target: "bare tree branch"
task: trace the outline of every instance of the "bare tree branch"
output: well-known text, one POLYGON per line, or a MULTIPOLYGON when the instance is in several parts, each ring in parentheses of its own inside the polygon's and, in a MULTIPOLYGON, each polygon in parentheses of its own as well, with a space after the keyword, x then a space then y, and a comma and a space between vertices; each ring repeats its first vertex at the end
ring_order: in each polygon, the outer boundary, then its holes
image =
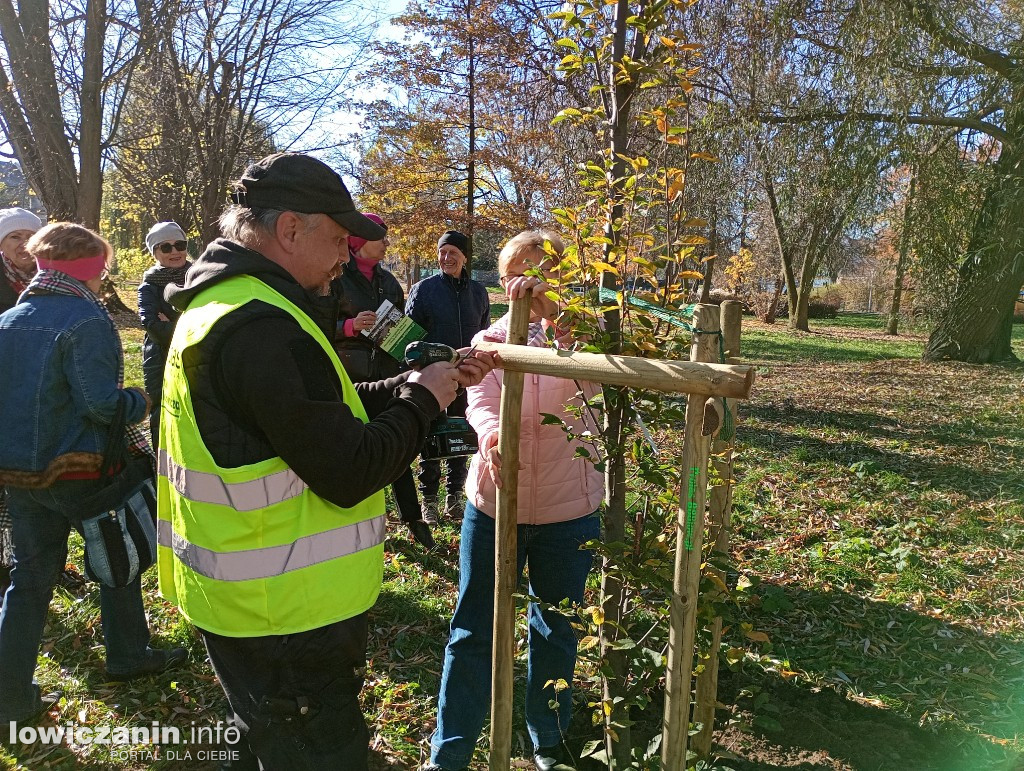
POLYGON ((840 112, 826 110, 791 115, 759 114, 756 119, 768 124, 794 124, 821 121, 831 121, 835 122, 849 120, 884 123, 959 127, 966 130, 975 130, 986 134, 1006 144, 1013 144, 1014 138, 1002 128, 992 123, 969 116, 936 116, 914 115, 896 115, 877 112, 864 112, 860 111, 840 112))

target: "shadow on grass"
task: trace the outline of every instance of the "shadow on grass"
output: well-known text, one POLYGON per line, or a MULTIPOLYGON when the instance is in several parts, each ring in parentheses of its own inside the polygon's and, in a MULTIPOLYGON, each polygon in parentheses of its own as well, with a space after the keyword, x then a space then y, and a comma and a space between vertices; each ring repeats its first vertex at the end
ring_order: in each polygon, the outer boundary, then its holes
MULTIPOLYGON (((741 427, 738 432, 741 442, 750 447, 775 453, 788 450, 799 451, 799 461, 806 463, 833 463, 846 467, 862 462, 863 474, 870 476, 880 476, 885 472, 898 476, 903 480, 881 479, 882 485, 895 489, 905 482, 924 484, 932 489, 963 494, 975 501, 985 501, 997 494, 1015 494, 1024 497, 1024 477, 1016 466, 984 470, 970 466, 929 460, 914 454, 880 449, 869 445, 863 440, 829 441, 777 428, 741 427)), ((843 423, 844 414, 827 412, 806 413, 806 423, 793 413, 788 413, 787 422, 799 426, 865 429, 854 422, 843 423)), ((898 436, 894 421, 888 428, 883 428, 887 419, 872 415, 865 418, 872 423, 870 430, 882 435, 898 436)), ((968 448, 985 444, 983 438, 951 443, 948 434, 932 432, 934 439, 968 448)), ((1023 458, 1024 454, 1020 448, 1003 444, 1001 448, 1013 458, 1023 458)), ((753 413, 765 415, 761 408, 754 408, 753 413)), ((920 444, 920 434, 909 438, 920 444)))
POLYGON ((761 584, 757 590, 761 598, 772 598, 747 619, 771 636, 760 652, 770 657, 773 669, 751 679, 749 666, 743 673, 723 673, 719 699, 754 715, 753 726, 744 732, 732 726, 719 735, 723 747, 744 758, 726 764, 738 770, 784 768, 834 768, 833 760, 855 770, 918 769, 933 771, 967 771, 1023 768, 1021 755, 1004 745, 1024 731, 1024 642, 988 634, 899 607, 842 592, 813 592, 791 585, 761 584), (884 701, 895 710, 881 708, 884 701))
MULTIPOLYGON (((1008 414, 1005 423, 984 424, 974 419, 964 418, 925 427, 918 425, 910 426, 907 421, 871 412, 855 412, 801 408, 793 401, 786 400, 780 403, 751 402, 744 406, 744 412, 757 419, 781 425, 798 426, 805 429, 829 429, 864 432, 892 439, 912 440, 916 443, 927 441, 966 447, 972 447, 986 444, 986 440, 1004 440, 1016 436, 1024 444, 1024 428, 1012 425, 1008 414)), ((1024 446, 1019 448, 1007 447, 1017 457, 1024 461, 1024 446)))

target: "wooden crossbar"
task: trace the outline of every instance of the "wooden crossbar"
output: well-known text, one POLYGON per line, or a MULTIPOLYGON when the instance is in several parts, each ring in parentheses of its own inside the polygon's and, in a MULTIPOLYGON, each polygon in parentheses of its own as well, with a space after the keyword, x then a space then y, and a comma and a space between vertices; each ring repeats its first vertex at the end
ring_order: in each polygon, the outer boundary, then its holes
POLYGON ((754 382, 754 367, 747 365, 720 364, 692 361, 652 360, 638 357, 588 353, 491 343, 479 343, 477 349, 499 353, 504 371, 509 372, 533 373, 619 386, 668 392, 743 399, 748 397, 754 382))

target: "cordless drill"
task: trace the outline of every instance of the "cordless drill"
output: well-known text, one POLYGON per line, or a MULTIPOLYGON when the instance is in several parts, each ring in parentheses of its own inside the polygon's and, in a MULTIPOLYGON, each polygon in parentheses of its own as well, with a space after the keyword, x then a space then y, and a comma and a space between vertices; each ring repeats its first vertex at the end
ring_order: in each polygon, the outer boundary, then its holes
MULTIPOLYGON (((466 419, 458 416, 448 416, 444 410, 432 423, 421 454, 422 458, 428 460, 475 454, 479 448, 476 434, 466 419)), ((432 364, 440 362, 458 363, 463 356, 455 349, 442 343, 417 341, 406 346, 404 362, 410 367, 418 371, 432 364)))
POLYGON ((405 362, 409 367, 418 371, 431 364, 442 362, 458 363, 462 355, 455 349, 443 343, 417 341, 411 343, 406 347, 404 357, 405 362))

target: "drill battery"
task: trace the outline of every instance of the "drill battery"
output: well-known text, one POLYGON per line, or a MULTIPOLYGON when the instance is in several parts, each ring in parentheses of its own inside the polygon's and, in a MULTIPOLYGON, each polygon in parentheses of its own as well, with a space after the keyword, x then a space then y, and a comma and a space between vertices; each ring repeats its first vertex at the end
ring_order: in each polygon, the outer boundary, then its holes
POLYGON ((465 418, 452 416, 442 413, 432 423, 420 456, 428 460, 439 459, 476 454, 478 448, 478 440, 475 432, 465 418))

